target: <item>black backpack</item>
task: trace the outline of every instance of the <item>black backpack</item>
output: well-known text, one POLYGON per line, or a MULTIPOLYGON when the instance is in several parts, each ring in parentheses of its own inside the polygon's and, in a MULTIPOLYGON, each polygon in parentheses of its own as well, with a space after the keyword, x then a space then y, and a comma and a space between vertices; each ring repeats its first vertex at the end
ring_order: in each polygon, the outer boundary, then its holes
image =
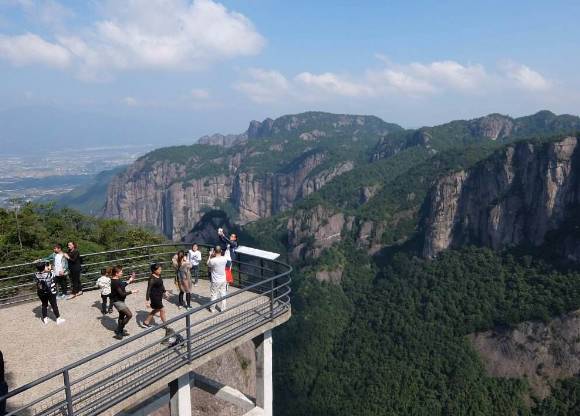
POLYGON ((39 280, 37 285, 39 290, 44 294, 50 295, 51 294, 55 294, 57 293, 56 289, 56 285, 54 281, 52 281, 49 283, 45 280, 39 280))

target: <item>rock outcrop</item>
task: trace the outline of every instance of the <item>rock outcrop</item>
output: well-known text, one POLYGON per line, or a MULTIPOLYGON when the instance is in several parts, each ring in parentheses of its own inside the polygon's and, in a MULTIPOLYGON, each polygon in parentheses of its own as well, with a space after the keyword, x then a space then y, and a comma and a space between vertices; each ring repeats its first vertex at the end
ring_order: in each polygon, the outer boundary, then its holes
POLYGON ((493 330, 469 335, 469 340, 482 358, 489 375, 494 377, 511 378, 523 378, 527 379, 538 398, 545 398, 550 393, 550 383, 555 380, 572 377, 580 373, 580 314, 576 311, 548 323, 534 322, 525 322, 512 329, 493 330))
POLYGON ((514 245, 527 244, 538 246, 544 243, 547 233, 560 227, 571 218, 577 215, 580 204, 580 152, 577 137, 568 137, 555 142, 538 144, 526 142, 508 146, 469 170, 456 172, 438 180, 429 197, 425 225, 424 255, 430 257, 447 248, 471 244, 488 246, 496 249, 514 245))
POLYGON ((295 260, 311 257, 316 257, 325 249, 342 240, 344 232, 352 230, 354 218, 346 216, 342 212, 337 212, 319 205, 312 209, 306 210, 299 210, 292 215, 288 220, 287 226, 288 236, 288 245, 291 249, 290 256, 295 260))
POLYGON ((365 152, 352 144, 360 139, 374 144, 382 137, 401 128, 371 116, 334 115, 326 113, 312 112, 282 117, 275 120, 267 119, 262 122, 252 121, 246 132, 239 135, 222 135, 204 136, 198 141, 202 146, 187 146, 159 149, 143 157, 113 179, 109 185, 104 213, 106 217, 123 219, 131 223, 154 227, 172 239, 181 239, 195 226, 206 211, 218 208, 229 212, 236 222, 242 224, 282 212, 292 207, 296 201, 317 191, 330 181, 354 168, 358 154, 348 154, 349 146, 356 147, 358 152, 365 152), (337 159, 337 153, 346 156, 337 159))
POLYGON ((473 136, 487 138, 485 139, 495 140, 511 136, 514 126, 514 120, 509 117, 498 114, 490 114, 490 115, 476 119, 470 121, 469 127, 473 136))
POLYGON ((197 143, 207 145, 219 146, 227 148, 245 143, 248 138, 247 132, 242 134, 228 134, 230 135, 216 134, 203 136, 199 138, 197 143))
POLYGON ((295 201, 319 189, 335 177, 353 168, 353 162, 347 161, 312 175, 312 171, 321 165, 325 159, 324 153, 315 153, 303 159, 294 170, 288 173, 257 174, 237 171, 234 163, 228 174, 191 179, 184 179, 187 175, 184 165, 167 162, 155 162, 149 170, 141 162, 137 162, 121 175, 114 178, 109 185, 107 202, 105 210, 106 216, 122 218, 134 224, 153 225, 170 238, 179 239, 190 231, 208 209, 219 207, 226 202, 230 204, 237 210, 239 223, 244 223, 273 215, 292 207, 295 201))

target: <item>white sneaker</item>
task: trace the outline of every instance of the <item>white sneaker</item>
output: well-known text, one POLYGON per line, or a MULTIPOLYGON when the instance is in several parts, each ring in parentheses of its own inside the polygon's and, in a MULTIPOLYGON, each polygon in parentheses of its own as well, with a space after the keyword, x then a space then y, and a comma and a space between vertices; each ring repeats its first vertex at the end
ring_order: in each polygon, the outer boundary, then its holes
POLYGON ((44 325, 47 325, 49 321, 47 317, 43 318, 42 317, 42 321, 44 325))
POLYGON ((58 319, 57 317, 56 324, 59 325, 60 325, 66 322, 66 320, 60 317, 58 319))

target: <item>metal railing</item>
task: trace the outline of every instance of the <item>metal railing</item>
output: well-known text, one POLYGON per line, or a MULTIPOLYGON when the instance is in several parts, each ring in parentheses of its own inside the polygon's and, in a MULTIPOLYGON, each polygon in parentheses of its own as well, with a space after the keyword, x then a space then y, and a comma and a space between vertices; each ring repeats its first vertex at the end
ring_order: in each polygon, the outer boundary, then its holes
MULTIPOLYGON (((137 392, 208 353, 290 311, 290 275, 292 268, 281 262, 245 256, 234 263, 234 289, 224 298, 205 303, 169 320, 164 324, 148 329, 11 391, 0 399, 7 401, 8 415, 97 415, 126 399, 137 392), (229 305, 225 311, 207 316, 205 309, 222 301, 226 299, 229 305)), ((84 255, 84 287, 94 286, 90 276, 95 276, 104 265, 122 264, 124 268, 137 273, 138 278, 143 279, 149 277, 148 268, 151 262, 168 264, 177 248, 183 248, 184 244, 162 244, 84 255)), ((12 290, 18 286, 12 300, 4 293, 4 305, 25 301, 31 298, 31 290, 25 282, 5 290, 12 290)), ((31 268, 33 264, 0 267, 0 271, 11 268, 31 268)), ((22 278, 18 275, 5 277, 4 281, 22 278)), ((206 259, 208 246, 200 246, 206 259)), ((208 270, 202 266, 202 278, 208 270)), ((172 278, 175 272, 168 271, 172 278)))

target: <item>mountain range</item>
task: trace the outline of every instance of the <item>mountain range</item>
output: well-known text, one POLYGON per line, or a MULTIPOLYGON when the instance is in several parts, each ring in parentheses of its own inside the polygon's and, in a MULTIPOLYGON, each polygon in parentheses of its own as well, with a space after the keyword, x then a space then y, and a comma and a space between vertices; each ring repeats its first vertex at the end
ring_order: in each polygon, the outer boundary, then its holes
POLYGON ((293 319, 275 334, 275 400, 277 415, 406 415, 410 414, 461 415, 573 415, 580 405, 580 380, 573 371, 580 357, 580 336, 573 329, 580 303, 580 222, 580 176, 579 117, 542 112, 516 119, 498 114, 409 130, 372 116, 345 115, 311 112, 252 122, 242 134, 205 136, 197 144, 156 149, 112 177, 108 186, 103 215, 158 229, 170 239, 209 241, 219 226, 237 232, 243 243, 279 252, 296 268, 293 277, 293 319))

